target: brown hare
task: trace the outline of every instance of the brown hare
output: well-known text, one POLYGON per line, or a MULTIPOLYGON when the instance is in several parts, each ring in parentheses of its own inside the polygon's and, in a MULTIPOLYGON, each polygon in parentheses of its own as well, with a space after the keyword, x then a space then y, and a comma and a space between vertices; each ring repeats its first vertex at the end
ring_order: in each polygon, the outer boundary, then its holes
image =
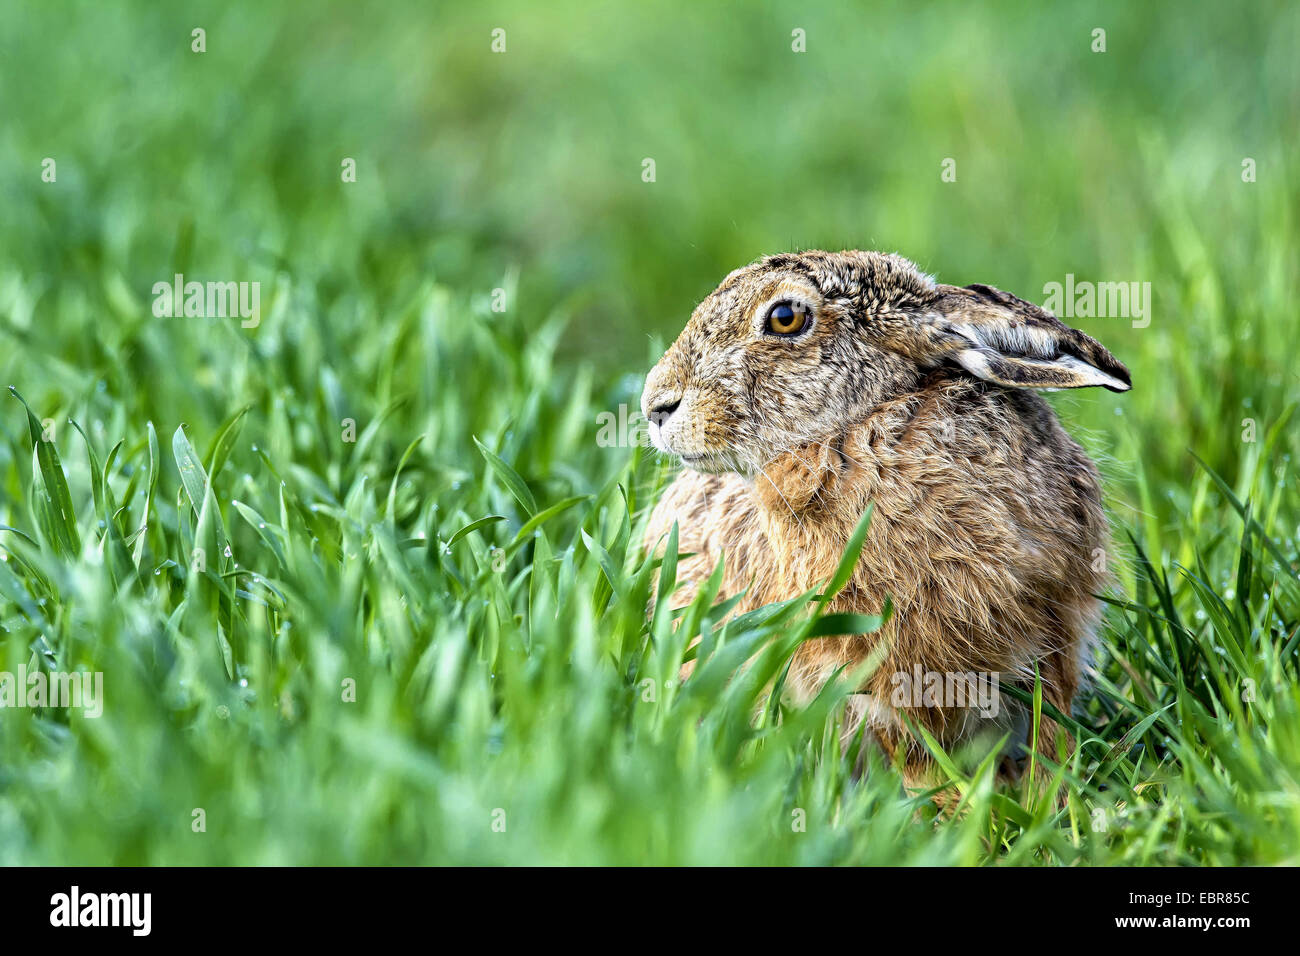
MULTIPOLYGON (((988 286, 939 285, 902 256, 860 251, 810 252, 771 256, 732 273, 696 308, 684 330, 648 376, 641 402, 654 446, 687 466, 655 507, 646 534, 647 546, 661 548, 674 521, 679 525, 679 551, 695 553, 681 563, 674 605, 684 605, 725 555, 724 596, 745 592, 737 611, 791 598, 830 578, 866 507, 875 506, 868 536, 853 575, 829 609, 877 614, 891 598, 894 614, 878 634, 809 640, 796 653, 786 685, 802 700, 812 696, 842 665, 850 672, 881 646, 884 660, 851 697, 844 730, 850 734, 864 721, 890 755, 904 747, 905 777, 916 787, 933 781, 926 749, 911 737, 904 714, 949 747, 983 732, 1011 733, 1023 758, 1029 737, 1026 707, 1008 694, 997 695, 991 706, 969 707, 976 683, 1032 689, 1037 670, 1046 700, 1068 715, 1100 616, 1097 593, 1105 588, 1108 534, 1096 468, 1033 389, 1096 386, 1126 392, 1130 374, 1102 345, 1036 306, 988 286)), ((1038 737, 1039 752, 1057 760, 1058 727, 1044 718, 1038 737)))

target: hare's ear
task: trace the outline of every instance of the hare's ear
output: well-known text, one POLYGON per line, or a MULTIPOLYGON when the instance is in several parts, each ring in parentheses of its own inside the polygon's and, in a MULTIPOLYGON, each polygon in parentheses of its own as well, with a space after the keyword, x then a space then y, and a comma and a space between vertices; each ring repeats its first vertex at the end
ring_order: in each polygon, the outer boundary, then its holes
POLYGON ((1098 342, 1078 330, 1071 329, 1046 310, 984 284, 962 288, 940 285, 934 290, 940 294, 920 320, 920 351, 933 362, 951 359, 976 376, 1007 386, 1042 388, 1072 388, 1100 386, 1119 392, 1131 389, 1129 370, 1098 342))

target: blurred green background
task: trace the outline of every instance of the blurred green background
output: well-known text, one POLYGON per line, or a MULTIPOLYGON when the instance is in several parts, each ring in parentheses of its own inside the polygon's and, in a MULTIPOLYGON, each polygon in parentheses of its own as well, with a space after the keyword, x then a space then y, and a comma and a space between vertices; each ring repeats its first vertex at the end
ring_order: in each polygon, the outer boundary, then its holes
MULTIPOLYGON (((898 250, 947 282, 987 282, 1040 302, 1043 285, 1072 273, 1083 281, 1152 281, 1156 314, 1149 330, 1113 319, 1089 329, 1134 367, 1138 387, 1131 399, 1085 396, 1081 420, 1101 428, 1112 405, 1185 437, 1144 451, 1166 475, 1188 468, 1184 448, 1232 431, 1241 399, 1266 416, 1280 410, 1298 323, 1278 323, 1265 349, 1241 343, 1268 309, 1288 308, 1295 285, 1295 118, 1300 112, 1294 57, 1300 38, 1294 4, 1114 4, 1087 5, 841 4, 665 4, 634 8, 594 4, 382 4, 371 10, 327 2, 277 10, 250 4, 171 7, 79 4, 9 9, 3 40, 4 301, 9 325, 26 334, 65 301, 83 302, 100 316, 77 335, 11 353, 56 388, 82 391, 97 339, 124 346, 152 283, 173 273, 312 285, 316 323, 363 287, 376 296, 376 318, 425 278, 485 293, 517 276, 519 308, 569 315, 562 351, 596 359, 600 381, 648 367, 647 338, 671 339, 695 303, 730 269, 771 251, 811 247, 898 250), (58 160, 57 188, 39 182, 41 158, 58 160), (340 183, 341 158, 357 159, 358 182, 340 183), (193 27, 207 30, 207 53, 190 52, 193 27), (1241 182, 1242 158, 1257 161, 1257 183, 1241 182), (491 53, 491 30, 506 30, 506 53, 491 53), (793 28, 806 30, 807 53, 791 52, 793 28), (956 159, 957 182, 940 181, 943 159, 956 159), (1106 29, 1106 53, 1091 52, 1096 27, 1106 29), (656 160, 656 182, 641 181, 645 157, 656 160)), ((202 401, 203 376, 193 399, 175 410, 198 422, 220 416, 227 401, 202 401)), ((197 329, 192 348, 217 345, 197 329)))
MULTIPOLYGON (((375 296, 376 319, 423 279, 485 294, 516 277, 518 308, 568 316, 561 353, 595 360, 599 381, 647 369, 650 339, 671 340, 694 304, 733 268, 763 254, 794 248, 868 248, 902 252, 945 282, 993 284, 1039 302, 1047 281, 1151 281, 1156 302, 1152 327, 1136 331, 1121 319, 1080 321, 1136 369, 1133 397, 1083 396, 1080 421, 1109 430, 1111 409, 1161 423, 1191 447, 1236 430, 1237 405, 1246 398, 1267 418, 1284 402, 1297 324, 1277 322, 1266 348, 1241 343, 1270 309, 1287 308, 1296 282, 1294 121, 1300 110, 1294 58, 1300 36, 1294 4, 1115 4, 1084 5, 912 4, 659 4, 638 8, 596 4, 382 4, 371 10, 327 2, 277 10, 246 4, 166 8, 79 4, 9 10, 3 42, 6 313, 12 327, 33 332, 62 301, 83 301, 101 315, 82 335, 22 355, 27 364, 58 356, 51 384, 73 391, 97 338, 125 345, 152 283, 173 273, 313 286, 311 313, 318 324, 362 289, 375 296), (40 184, 41 158, 59 161, 57 188, 40 184), (341 158, 357 160, 358 182, 340 183, 341 158), (207 53, 190 52, 192 27, 207 30, 207 53), (491 52, 491 30, 506 30, 506 53, 491 52), (793 28, 806 31, 807 53, 791 52, 793 28), (940 181, 943 159, 956 160, 957 182, 940 181), (1244 157, 1257 162, 1257 182, 1241 182, 1244 157), (1092 53, 1094 28, 1106 30, 1106 53, 1092 53), (656 182, 642 182, 642 159, 656 161, 656 182)), ((1170 441, 1143 451, 1164 474, 1188 468, 1184 448, 1170 441)), ((196 401, 175 410, 201 423, 229 402, 196 401)), ((191 329, 194 349, 218 343, 191 329)))
MULTIPOLYGON (((1297 251, 1300 7, 1293 3, 904 4, 774 3, 192 4, 5 4, 0 21, 0 380, 53 420, 88 550, 114 521, 124 536, 147 523, 139 566, 176 579, 117 598, 101 564, 56 558, 43 540, 3 592, 9 664, 35 653, 98 667, 124 653, 142 669, 120 709, 94 728, 59 715, 0 716, 0 862, 615 861, 864 862, 886 831, 905 860, 910 812, 893 803, 883 832, 796 849, 735 848, 758 806, 738 776, 709 776, 710 757, 685 758, 667 742, 632 761, 659 791, 635 798, 600 765, 574 769, 572 747, 595 740, 562 723, 539 737, 486 682, 454 733, 421 709, 416 688, 449 641, 495 676, 514 627, 545 673, 531 708, 577 708, 584 672, 552 671, 523 589, 459 591, 424 565, 385 566, 368 529, 353 541, 377 567, 348 565, 350 535, 383 517, 394 540, 447 539, 468 522, 498 512, 507 523, 465 535, 478 555, 510 540, 529 514, 488 471, 475 436, 518 470, 544 506, 570 495, 599 495, 580 528, 628 549, 618 507, 637 515, 663 473, 631 450, 596 445, 597 414, 637 404, 641 378, 699 300, 730 270, 766 253, 801 248, 897 250, 946 283, 989 283, 1040 303, 1049 281, 1150 281, 1155 299, 1149 328, 1119 318, 1074 320, 1130 366, 1134 391, 1057 395, 1053 404, 1102 464, 1126 559, 1130 528, 1160 568, 1206 560, 1217 588, 1235 583, 1234 510, 1188 452, 1201 456, 1243 498, 1264 496, 1268 529, 1295 555, 1294 424, 1300 280, 1297 251), (170 615, 196 613, 185 557, 196 534, 171 458, 171 436, 182 422, 207 463, 230 461, 212 488, 238 549, 274 551, 234 511, 236 498, 279 522, 285 598, 268 624, 243 622, 226 677, 207 637, 187 648, 170 615), (335 764, 337 741, 300 709, 298 732, 275 700, 309 698, 339 673, 282 628, 295 615, 300 634, 327 635, 341 655, 385 674, 366 728, 393 738, 349 737, 353 753, 387 754, 382 768, 335 764), (475 802, 459 790, 496 773, 538 789, 536 815, 590 803, 593 823, 553 823, 546 843, 493 850, 446 835, 475 802), (178 272, 190 279, 261 282, 262 323, 154 318, 150 287, 178 272), (260 855, 235 839, 195 848, 157 822, 207 781, 226 781, 244 833, 266 838, 260 855), (102 463, 119 439, 118 516, 94 518, 92 462, 66 419, 82 424, 102 463), (239 677, 262 688, 249 718, 268 739, 216 737, 208 707, 235 701, 239 677), (436 839, 407 804, 413 787, 460 793, 436 839), (165 461, 156 500, 145 499, 146 421, 155 424, 165 461), (466 754, 481 743, 520 758, 494 771, 466 754), (118 808, 113 823, 70 824, 104 799, 118 808), (220 451, 219 429, 248 404, 239 441, 220 451), (631 801, 644 816, 642 829, 600 816, 631 801), (340 443, 342 419, 357 420, 361 443, 340 443), (310 814, 276 802, 309 793, 310 814), (339 846, 339 817, 363 820, 339 846), (341 182, 343 159, 356 159, 356 183, 341 182), (41 181, 43 159, 57 161, 57 182, 41 181), (507 290, 505 313, 489 308, 495 288, 507 290), (206 53, 191 51, 193 29, 205 29, 206 53), (806 53, 792 52, 793 29, 806 31, 806 53), (692 807, 710 822, 681 830, 692 807), (396 481, 403 450, 425 435, 396 481), (617 480, 641 496, 621 504, 617 480)), ((1300 845, 1295 808, 1296 722, 1274 743, 1284 811, 1264 783, 1240 814, 1262 813, 1259 833, 1197 841, 1155 801, 1148 810, 1174 837, 1086 851, 1093 862, 1261 859, 1300 845)), ((20 404, 5 395, 0 423, 0 521, 34 536, 31 448, 20 404)), ((597 639, 607 640, 609 585, 577 534, 573 513, 553 559, 597 639)), ((999 854, 956 827, 947 844, 914 843, 930 862, 982 862, 999 854)), ((1284 631, 1292 618, 1253 592, 1248 633, 1284 631)), ((803 782, 830 808, 846 783, 838 771, 803 782)), ((770 774, 785 781, 810 738, 794 736, 770 774)), ((1078 859, 1039 832, 1019 852, 1078 859)), ((550 632, 568 663, 580 624, 550 632)), ((229 597, 214 584, 212 614, 229 625, 229 597)), ((624 759, 646 743, 610 739, 624 759)), ((511 572, 540 563, 530 544, 511 572)), ((884 790, 854 804, 867 816, 884 790)))

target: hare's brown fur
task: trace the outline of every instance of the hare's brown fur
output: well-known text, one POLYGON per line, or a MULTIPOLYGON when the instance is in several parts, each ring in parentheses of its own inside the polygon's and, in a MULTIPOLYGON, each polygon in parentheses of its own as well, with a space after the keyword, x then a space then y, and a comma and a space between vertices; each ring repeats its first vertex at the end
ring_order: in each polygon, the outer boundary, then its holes
MULTIPOLYGON (((803 699, 813 694, 843 665, 850 671, 883 646, 884 658, 851 701, 848 732, 863 718, 890 753, 905 748, 911 777, 922 778, 928 761, 905 727, 903 714, 951 746, 984 729, 1025 735, 1024 707, 1003 694, 999 717, 988 720, 969 707, 894 705, 898 674, 998 674, 1000 683, 1032 688, 1037 669, 1048 701, 1068 714, 1099 616, 1097 593, 1106 587, 1107 528, 1096 469, 1041 398, 1024 387, 1129 386, 1128 372, 1103 347, 1034 306, 983 285, 962 289, 936 284, 901 257, 859 252, 777 255, 733 274, 703 303, 648 379, 643 402, 655 444, 690 465, 668 489, 652 515, 645 540, 657 547, 676 521, 681 552, 696 552, 680 566, 675 605, 687 603, 721 557, 725 557, 724 595, 745 592, 738 611, 788 599, 829 578, 866 507, 875 506, 866 544, 848 585, 835 597, 831 610, 877 613, 890 598, 896 611, 876 635, 809 640, 797 651, 787 684, 803 699), (806 331, 794 337, 765 334, 762 314, 774 302, 796 302, 810 317, 806 331)), ((1039 731, 1040 751, 1056 759, 1057 728, 1047 720, 1039 731)))

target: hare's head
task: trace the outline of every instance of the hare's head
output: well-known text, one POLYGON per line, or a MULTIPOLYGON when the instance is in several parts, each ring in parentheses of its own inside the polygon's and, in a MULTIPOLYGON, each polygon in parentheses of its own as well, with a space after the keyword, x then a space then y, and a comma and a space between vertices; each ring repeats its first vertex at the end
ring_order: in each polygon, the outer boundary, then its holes
POLYGON ((939 284, 898 255, 853 251, 834 253, 814 251, 772 256, 732 273, 696 308, 684 330, 648 376, 642 398, 653 444, 699 471, 755 473, 785 450, 831 437, 864 418, 883 401, 914 389, 930 370, 943 366, 1004 386, 1054 389, 1099 386, 1122 392, 1131 386, 1127 370, 1102 345, 1036 306, 987 286, 954 287, 939 284))

